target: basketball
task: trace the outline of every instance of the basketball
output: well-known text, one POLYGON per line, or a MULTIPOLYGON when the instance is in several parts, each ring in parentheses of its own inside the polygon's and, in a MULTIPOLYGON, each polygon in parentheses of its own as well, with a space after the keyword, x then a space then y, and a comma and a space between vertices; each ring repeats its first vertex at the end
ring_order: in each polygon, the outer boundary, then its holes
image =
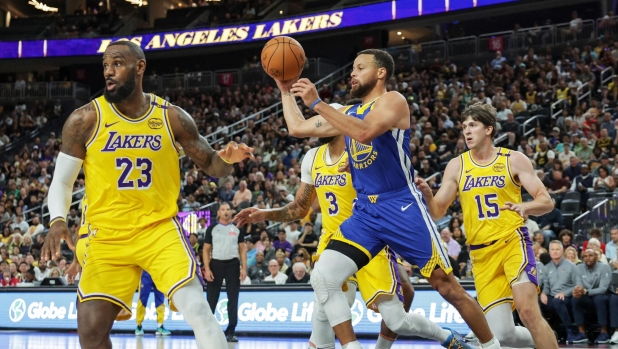
POLYGON ((277 80, 285 81, 299 76, 304 66, 306 60, 304 51, 299 42, 292 38, 285 36, 279 36, 268 41, 262 50, 261 57, 262 66, 268 75, 277 80))

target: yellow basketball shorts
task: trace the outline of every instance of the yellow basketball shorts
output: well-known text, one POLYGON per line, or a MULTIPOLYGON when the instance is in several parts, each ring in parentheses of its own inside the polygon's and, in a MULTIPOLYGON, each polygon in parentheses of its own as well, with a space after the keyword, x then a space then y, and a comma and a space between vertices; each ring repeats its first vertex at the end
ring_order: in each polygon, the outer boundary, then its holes
POLYGON ((473 268, 474 280, 479 304, 485 313, 497 305, 504 303, 510 303, 514 310, 512 285, 519 280, 521 274, 525 272, 529 280, 538 287, 536 264, 532 247, 532 243, 526 228, 522 227, 505 239, 496 240, 484 245, 470 245, 470 256, 473 268))
POLYGON ((146 270, 151 275, 155 285, 168 298, 171 310, 177 311, 170 299, 176 291, 197 276, 201 281, 201 276, 196 258, 177 219, 169 219, 144 228, 120 230, 98 228, 90 224, 81 227, 79 240, 76 247, 76 256, 83 268, 78 290, 79 301, 104 300, 114 303, 122 308, 116 320, 129 320, 132 312, 132 302, 140 281, 142 270, 146 270))
MULTIPOLYGON (((382 250, 365 266, 354 275, 347 280, 353 282, 357 285, 362 297, 368 307, 375 312, 379 312, 374 302, 382 295, 397 295, 403 303, 403 294, 401 288, 401 283, 397 263, 401 263, 390 249, 387 247, 382 250)), ((315 256, 317 260, 332 238, 333 233, 323 231, 319 242, 317 251, 315 256)))

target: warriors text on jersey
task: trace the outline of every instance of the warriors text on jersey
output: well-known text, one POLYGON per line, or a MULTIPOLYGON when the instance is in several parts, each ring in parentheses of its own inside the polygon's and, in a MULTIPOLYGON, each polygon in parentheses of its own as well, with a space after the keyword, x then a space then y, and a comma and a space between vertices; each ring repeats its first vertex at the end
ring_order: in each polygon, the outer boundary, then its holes
MULTIPOLYGON (((411 162, 410 145, 410 129, 402 130, 394 128, 377 137, 368 144, 363 144, 351 138, 346 136, 346 147, 349 154, 350 166, 354 187, 358 193, 368 195, 390 192, 407 188, 412 184, 414 171, 411 162)), ((373 108, 377 99, 364 105, 360 104, 347 107, 344 112, 349 115, 363 120, 373 108)))
POLYGON ((524 225, 523 218, 516 212, 508 210, 500 211, 500 207, 504 207, 506 202, 515 203, 521 203, 521 186, 512 175, 510 160, 512 151, 504 148, 498 148, 498 152, 493 161, 486 165, 482 166, 476 163, 469 151, 459 156, 461 169, 460 173, 459 192, 468 243, 475 245, 485 244, 508 236, 524 225))
POLYGON ((131 119, 125 116, 102 96, 93 101, 97 115, 97 125, 93 134, 86 145, 87 151, 84 163, 84 170, 86 182, 86 193, 88 197, 87 222, 97 227, 107 228, 132 227, 144 227, 176 216, 177 212, 176 200, 180 189, 180 176, 178 152, 168 118, 169 102, 150 94, 150 109, 139 119, 131 119))

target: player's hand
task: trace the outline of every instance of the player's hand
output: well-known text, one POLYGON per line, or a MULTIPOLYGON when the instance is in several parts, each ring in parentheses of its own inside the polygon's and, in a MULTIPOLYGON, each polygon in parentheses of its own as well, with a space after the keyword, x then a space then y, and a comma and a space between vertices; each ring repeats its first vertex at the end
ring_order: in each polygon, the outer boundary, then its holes
POLYGON ((235 216, 232 222, 237 224, 238 227, 241 227, 249 223, 256 223, 264 220, 264 211, 256 208, 251 207, 242 210, 235 216))
POLYGON ((504 206, 500 207, 500 211, 508 210, 516 212, 523 218, 525 216, 526 212, 525 206, 523 204, 515 204, 510 202, 506 202, 504 206))
POLYGON ((240 272, 240 276, 239 278, 241 282, 246 278, 246 273, 244 269, 244 268, 241 267, 240 272))
POLYGON ((208 270, 205 270, 204 276, 207 282, 212 282, 214 281, 214 277, 212 272, 209 268, 208 270))
POLYGON ((81 271, 81 267, 76 257, 75 259, 74 257, 73 261, 69 267, 65 272, 66 278, 69 284, 74 284, 76 275, 81 271))
POLYGON ((350 159, 346 158, 344 163, 340 164, 339 169, 338 167, 338 172, 345 172, 350 173, 350 165, 349 160, 350 159))
POLYGON ((546 305, 548 304, 548 298, 546 294, 542 293, 541 292, 540 298, 541 302, 546 305))
POLYGON ((71 250, 76 250, 73 242, 73 238, 67 225, 67 223, 59 220, 59 221, 54 222, 46 236, 44 243, 42 247, 41 256, 41 261, 45 262, 49 260, 54 259, 60 256, 61 252, 61 240, 64 239, 68 245, 71 250))
POLYGON ((305 78, 302 78, 292 85, 291 93, 293 91, 294 96, 301 97, 305 105, 309 106, 319 98, 317 90, 314 84, 309 80, 305 78))
POLYGON ((237 163, 242 161, 247 158, 254 159, 253 153, 254 149, 252 147, 248 147, 245 143, 238 144, 232 141, 226 145, 224 149, 220 150, 218 153, 219 157, 230 163, 237 163))
POLYGON ((561 292, 562 293, 555 294, 557 295, 553 298, 557 298, 563 300, 565 299, 565 294, 561 292))
POLYGON ((418 189, 422 192, 425 199, 426 200, 429 198, 433 198, 433 194, 431 189, 426 181, 421 178, 417 176, 416 178, 415 176, 415 183, 418 189))
POLYGON ((288 80, 283 81, 275 79, 277 86, 280 90, 281 94, 290 93, 292 88, 292 85, 297 82, 300 76, 300 73, 298 77, 288 80))

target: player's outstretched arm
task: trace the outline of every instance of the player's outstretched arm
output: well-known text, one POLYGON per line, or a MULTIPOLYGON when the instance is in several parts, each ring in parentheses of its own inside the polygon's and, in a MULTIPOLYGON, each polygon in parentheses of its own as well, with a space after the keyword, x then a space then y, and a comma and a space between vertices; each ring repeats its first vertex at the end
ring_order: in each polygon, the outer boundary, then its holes
MULTIPOLYGON (((405 99, 400 93, 393 91, 386 93, 377 100, 371 112, 362 120, 345 114, 335 109, 323 102, 318 103, 314 106, 314 110, 318 113, 336 129, 341 133, 352 138, 361 143, 366 144, 393 127, 401 129, 406 129, 410 127, 410 115, 409 108, 405 99)), ((298 96, 302 98, 305 105, 309 106, 318 99, 318 94, 314 84, 307 79, 302 78, 294 84, 292 90, 294 96, 298 96)))
POLYGON ((434 197, 430 187, 428 185, 424 180, 417 177, 414 179, 417 186, 422 193, 431 216, 434 221, 441 219, 445 214, 448 208, 456 198, 459 182, 460 162, 458 157, 450 160, 444 172, 442 183, 440 188, 434 197))
POLYGON ((509 210, 517 212, 522 216, 526 215, 540 216, 552 211, 554 207, 552 200, 542 182, 535 174, 531 161, 520 152, 512 151, 510 160, 513 176, 518 179, 527 192, 534 198, 532 201, 523 203, 508 203, 500 210, 509 210))
POLYGON ((41 260, 46 261, 60 256, 60 248, 61 240, 65 240, 71 249, 74 249, 73 238, 65 220, 72 200, 73 185, 81 169, 83 161, 86 155, 86 144, 95 131, 97 120, 95 108, 92 102, 72 112, 63 126, 61 151, 57 159, 54 175, 48 194, 48 204, 50 216, 50 229, 45 238, 41 253, 41 260))
POLYGON ((297 79, 293 79, 286 81, 281 81, 275 80, 282 94, 282 98, 283 112, 289 132, 292 136, 301 138, 306 137, 328 137, 338 135, 342 133, 338 131, 328 122, 322 116, 318 115, 306 120, 298 106, 294 95, 290 92, 291 86, 297 79))
POLYGON ((254 223, 266 220, 280 222, 288 222, 300 219, 306 216, 310 208, 312 203, 316 197, 315 187, 306 183, 301 182, 296 194, 295 200, 283 207, 274 209, 264 209, 250 208, 244 209, 237 214, 233 220, 240 227, 248 223, 254 223))
POLYGON ((176 106, 172 106, 169 111, 169 117, 173 133, 175 138, 182 146, 186 154, 203 170, 208 174, 215 177, 223 177, 231 172, 233 163, 239 162, 247 158, 253 158, 253 149, 243 144, 238 144, 231 142, 222 150, 218 152, 214 150, 203 136, 199 135, 197 127, 192 117, 182 109, 176 106))

